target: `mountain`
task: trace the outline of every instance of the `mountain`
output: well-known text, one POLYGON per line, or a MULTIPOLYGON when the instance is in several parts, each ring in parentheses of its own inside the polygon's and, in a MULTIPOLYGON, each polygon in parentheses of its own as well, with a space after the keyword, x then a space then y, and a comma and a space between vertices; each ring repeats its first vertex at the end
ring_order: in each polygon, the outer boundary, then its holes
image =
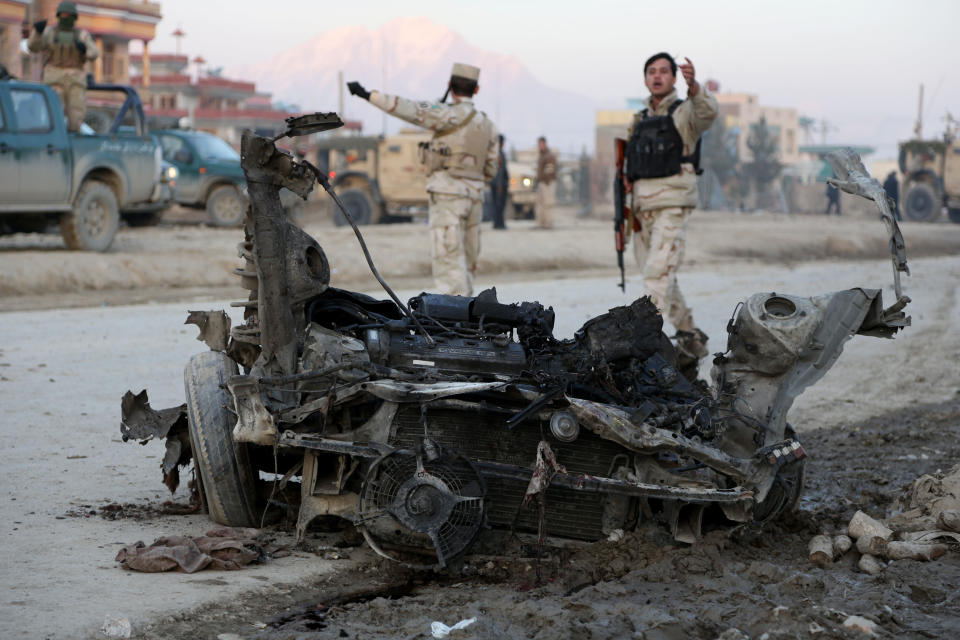
MULTIPOLYGON (((453 62, 463 62, 481 67, 480 91, 476 98, 477 106, 491 117, 506 137, 508 147, 533 148, 539 135, 545 135, 556 150, 579 153, 582 147, 593 148, 595 104, 589 98, 575 93, 545 86, 516 58, 478 49, 453 30, 422 17, 395 19, 376 29, 354 26, 344 26, 320 34, 261 63, 229 69, 229 76, 255 80, 259 89, 273 92, 274 99, 298 104, 303 111, 338 111, 338 71, 343 70, 345 81, 358 80, 367 88, 419 100, 437 100, 443 93, 453 62)), ((361 100, 346 93, 344 110, 347 118, 363 120, 365 132, 380 133, 384 125, 383 113, 361 100)), ((392 117, 387 117, 387 130, 392 133, 407 125, 392 117)))

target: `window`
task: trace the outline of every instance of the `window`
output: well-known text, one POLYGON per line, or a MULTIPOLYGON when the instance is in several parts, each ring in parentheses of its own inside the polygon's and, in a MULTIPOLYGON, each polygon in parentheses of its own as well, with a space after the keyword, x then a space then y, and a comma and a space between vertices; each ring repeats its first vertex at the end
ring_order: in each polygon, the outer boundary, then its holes
POLYGON ((52 130, 52 123, 50 109, 44 95, 41 91, 29 89, 11 89, 10 94, 13 106, 14 121, 16 125, 15 131, 27 133, 44 133, 52 130))
POLYGON ((179 138, 175 136, 165 135, 160 135, 160 140, 162 151, 163 159, 172 163, 176 153, 181 150, 187 150, 183 141, 179 138))

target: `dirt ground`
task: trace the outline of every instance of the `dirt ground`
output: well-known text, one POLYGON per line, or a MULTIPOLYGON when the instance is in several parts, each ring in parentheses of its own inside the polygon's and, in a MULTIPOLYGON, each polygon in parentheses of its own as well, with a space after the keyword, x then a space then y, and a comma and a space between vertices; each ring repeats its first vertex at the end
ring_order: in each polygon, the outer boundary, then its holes
MULTIPOLYGON (((852 555, 825 570, 812 567, 805 546, 816 531, 838 531, 858 508, 883 517, 903 486, 922 473, 948 469, 960 459, 960 226, 904 225, 910 257, 913 276, 904 280, 914 324, 893 341, 856 337, 824 380, 800 397, 789 415, 810 454, 807 489, 798 513, 763 531, 744 529, 729 537, 713 533, 693 548, 669 543, 661 527, 651 526, 622 540, 550 555, 540 562, 545 584, 535 585, 536 564, 524 551, 469 557, 458 575, 414 576, 376 558, 341 534, 316 534, 295 554, 234 572, 139 574, 122 570, 112 559, 121 546, 166 535, 199 535, 211 527, 204 515, 166 515, 162 502, 172 498, 160 482, 160 446, 119 442, 119 398, 125 390, 148 388, 153 406, 163 408, 183 402, 182 369, 189 355, 203 349, 192 326, 183 327, 187 309, 223 309, 238 292, 232 283, 204 284, 212 263, 231 270, 237 232, 180 224, 122 232, 116 250, 102 256, 67 253, 53 236, 0 238, 0 361, 0 478, 5 570, 0 575, 0 638, 103 638, 97 630, 107 615, 131 620, 135 638, 429 638, 431 621, 478 620, 451 638, 718 638, 863 638, 841 626, 849 614, 876 621, 880 637, 943 638, 960 636, 960 553, 930 563, 896 561, 874 578, 856 571, 852 555), (176 272, 198 284, 176 288, 176 272), (100 274, 99 288, 87 286, 91 274, 100 274), (125 273, 139 259, 143 272, 125 273)), ((723 349, 725 325, 737 302, 760 290, 807 295, 855 286, 880 287, 891 301, 889 262, 874 258, 884 247, 882 225, 874 220, 696 214, 691 227, 690 260, 681 273, 681 286, 715 352, 723 349)), ((641 282, 630 260, 626 296, 614 284, 607 223, 567 217, 556 232, 535 231, 518 223, 510 231, 486 234, 479 286, 497 285, 501 301, 538 300, 557 310, 557 336, 567 337, 588 318, 642 294, 641 282), (492 267, 498 255, 514 261, 512 271, 492 267)), ((320 220, 311 224, 339 276, 377 295, 360 276, 362 264, 339 230, 320 220)), ((411 246, 423 233, 417 225, 374 229, 368 236, 376 257, 400 261, 389 247, 411 246)), ((398 279, 401 299, 429 286, 422 270, 398 279)), ((276 545, 291 542, 287 532, 269 530, 276 545)), ((172 499, 187 502, 185 486, 172 499)))

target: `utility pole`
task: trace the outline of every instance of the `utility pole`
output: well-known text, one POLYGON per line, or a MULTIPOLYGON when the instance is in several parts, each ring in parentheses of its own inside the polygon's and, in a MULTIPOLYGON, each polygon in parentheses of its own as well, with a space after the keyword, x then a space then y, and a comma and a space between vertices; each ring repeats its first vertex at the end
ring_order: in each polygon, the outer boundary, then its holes
POLYGON ((922 123, 924 88, 924 86, 921 82, 919 89, 918 111, 916 123, 914 129, 915 138, 919 140, 922 139, 922 123))
POLYGON ((338 112, 342 121, 346 121, 344 94, 344 81, 343 70, 338 70, 338 112))

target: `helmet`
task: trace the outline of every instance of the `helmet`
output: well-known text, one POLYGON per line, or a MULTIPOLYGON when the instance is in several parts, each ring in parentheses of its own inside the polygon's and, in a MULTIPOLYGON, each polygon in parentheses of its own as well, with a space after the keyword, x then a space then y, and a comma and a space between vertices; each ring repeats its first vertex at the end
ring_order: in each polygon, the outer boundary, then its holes
POLYGON ((56 15, 59 15, 63 13, 70 14, 77 18, 78 12, 75 3, 70 1, 63 1, 57 6, 56 15))

